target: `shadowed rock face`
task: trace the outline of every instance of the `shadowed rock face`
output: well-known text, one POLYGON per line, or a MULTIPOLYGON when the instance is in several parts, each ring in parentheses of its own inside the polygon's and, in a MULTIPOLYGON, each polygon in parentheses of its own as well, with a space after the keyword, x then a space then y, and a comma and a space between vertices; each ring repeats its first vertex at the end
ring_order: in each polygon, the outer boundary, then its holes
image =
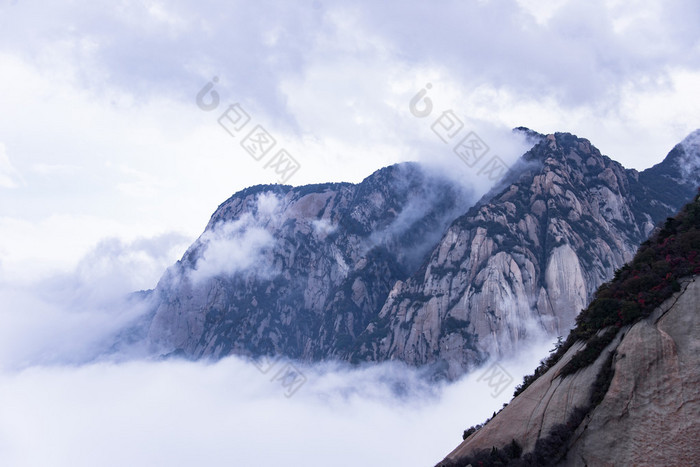
POLYGON ((247 189, 233 196, 217 209, 203 234, 161 280, 155 292, 159 303, 150 327, 149 340, 155 351, 163 354, 173 352, 195 358, 224 356, 232 353, 246 355, 279 354, 309 360, 337 357, 342 358, 381 308, 391 287, 414 271, 442 234, 449 222, 469 205, 469 196, 445 179, 427 173, 415 164, 402 164, 380 170, 359 184, 326 184, 294 188, 287 186, 260 186, 247 189))
POLYGON ((594 290, 630 258, 657 222, 674 213, 693 196, 695 188, 681 168, 698 156, 691 145, 677 146, 662 163, 641 173, 626 169, 603 155, 586 140, 560 133, 532 138, 538 142, 497 186, 476 205, 454 185, 409 163, 380 170, 359 184, 331 184, 302 187, 270 186, 248 188, 218 207, 204 233, 161 280, 155 292, 157 304, 148 337, 156 353, 177 352, 194 358, 277 353, 306 360, 333 358, 355 362, 399 359, 414 365, 434 365, 446 377, 456 377, 491 354, 508 354, 535 333, 566 334, 579 310, 587 305, 594 290))
POLYGON ((444 369, 449 377, 456 377, 488 355, 507 355, 517 349, 522 341, 538 332, 566 336, 579 311, 587 305, 598 286, 612 277, 614 271, 632 258, 639 244, 647 238, 656 223, 675 212, 694 195, 694 183, 684 181, 679 161, 689 157, 680 144, 660 165, 641 173, 626 169, 602 154, 585 139, 559 133, 545 138, 523 157, 520 163, 503 182, 463 216, 455 220, 419 272, 394 286, 376 321, 368 327, 373 338, 355 353, 355 358, 365 360, 399 359, 415 365, 433 363, 444 369))
POLYGON ((700 418, 700 314, 697 307, 700 302, 700 277, 696 276, 683 283, 682 290, 666 301, 648 318, 621 329, 617 336, 593 364, 572 375, 563 378, 558 375, 562 368, 583 345, 579 343, 571 348, 559 362, 533 383, 481 429, 468 438, 449 455, 448 459, 457 459, 481 450, 489 450, 494 446, 506 446, 515 438, 527 453, 557 425, 565 422, 576 407, 586 407, 597 374, 613 353, 613 376, 605 396, 576 429, 568 445, 566 454, 558 465, 572 466, 615 465, 695 465, 700 455, 700 426, 697 422, 700 418))

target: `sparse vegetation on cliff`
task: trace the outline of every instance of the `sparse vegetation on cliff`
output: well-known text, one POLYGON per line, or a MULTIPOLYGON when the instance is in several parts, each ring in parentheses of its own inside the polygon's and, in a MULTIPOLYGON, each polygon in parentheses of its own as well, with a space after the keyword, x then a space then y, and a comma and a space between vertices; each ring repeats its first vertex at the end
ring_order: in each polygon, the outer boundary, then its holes
POLYGON ((641 246, 634 259, 617 271, 612 281, 601 285, 590 305, 577 317, 576 326, 562 345, 536 369, 534 374, 525 377, 523 383, 516 388, 515 396, 521 393, 535 380, 560 360, 576 341, 587 341, 586 347, 577 353, 562 369, 561 376, 572 374, 594 362, 603 350, 613 339, 618 329, 648 316, 662 303, 680 289, 680 279, 700 272, 700 193, 692 202, 686 205, 676 217, 667 219, 662 228, 641 246))
MULTIPOLYGON (((621 328, 632 324, 648 316, 659 306, 681 288, 681 279, 700 272, 700 191, 693 201, 684 207, 676 217, 667 219, 662 228, 641 246, 634 259, 627 265, 617 271, 613 280, 600 287, 593 302, 578 316, 576 326, 563 343, 559 341, 548 358, 544 359, 532 375, 526 376, 522 384, 517 387, 514 396, 519 395, 533 382, 553 367, 572 346, 577 341, 586 341, 586 346, 575 354, 561 369, 560 376, 564 377, 590 365, 598 359, 603 351, 615 338, 621 328)), ((478 451, 467 457, 442 462, 439 467, 482 466, 509 465, 513 466, 554 465, 566 455, 567 445, 576 429, 590 412, 603 400, 614 375, 614 360, 616 353, 612 351, 598 372, 586 407, 577 407, 563 424, 555 425, 546 436, 538 439, 533 452, 509 458, 505 453, 509 446, 478 451)), ((464 439, 476 432, 486 423, 465 430, 464 439)))

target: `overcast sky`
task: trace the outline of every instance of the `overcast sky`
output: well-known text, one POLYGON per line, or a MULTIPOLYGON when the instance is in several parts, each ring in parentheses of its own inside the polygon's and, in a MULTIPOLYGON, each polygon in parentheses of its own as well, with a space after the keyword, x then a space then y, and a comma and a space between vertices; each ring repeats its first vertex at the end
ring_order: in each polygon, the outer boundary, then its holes
MULTIPOLYGON (((459 172, 467 169, 429 130, 439 112, 452 109, 473 130, 491 135, 488 145, 499 146, 499 138, 488 131, 524 125, 541 132, 568 131, 590 139, 600 150, 629 167, 643 169, 657 162, 688 133, 700 126, 700 3, 694 0, 584 1, 549 0, 437 1, 260 1, 252 2, 125 0, 108 2, 0 0, 0 270, 4 278, 35 277, 53 268, 71 268, 105 236, 128 241, 175 232, 185 235, 167 261, 180 255, 185 245, 202 231, 212 211, 235 191, 253 184, 277 182, 276 174, 251 157, 216 121, 230 105, 238 102, 251 119, 247 129, 260 124, 302 167, 287 183, 298 184, 326 181, 358 181, 380 167, 399 161, 447 157, 459 172), (409 112, 408 101, 429 82, 434 111, 430 118, 416 118, 409 112), (201 110, 195 103, 196 94, 216 76, 220 105, 212 111, 201 110)), ((152 287, 151 277, 142 286, 152 287)))

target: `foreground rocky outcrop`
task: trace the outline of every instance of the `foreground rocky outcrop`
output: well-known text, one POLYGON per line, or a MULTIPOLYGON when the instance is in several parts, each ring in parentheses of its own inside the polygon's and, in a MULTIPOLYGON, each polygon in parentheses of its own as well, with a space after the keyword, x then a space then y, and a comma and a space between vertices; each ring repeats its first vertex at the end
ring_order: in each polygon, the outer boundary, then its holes
POLYGON ((258 186, 237 193, 218 208, 203 234, 161 280, 152 296, 156 303, 148 331, 148 343, 156 354, 176 353, 191 358, 276 354, 307 360, 334 358, 353 362, 398 359, 414 365, 432 365, 437 373, 454 379, 490 355, 509 354, 536 333, 566 334, 578 312, 590 302, 594 290, 630 258, 659 221, 677 211, 694 193, 693 173, 685 169, 700 157, 698 147, 679 144, 660 165, 642 172, 626 169, 599 152, 589 141, 564 133, 545 136, 527 132, 535 146, 520 159, 503 181, 477 203, 453 184, 415 164, 401 164, 378 171, 359 184, 327 184, 302 187, 258 186))
MULTIPOLYGON (((533 451, 538 440, 543 439, 561 424, 567 422, 576 409, 587 405, 597 376, 612 354, 613 376, 605 397, 575 430, 565 456, 558 465, 583 466, 627 465, 694 465, 700 455, 697 441, 700 437, 700 332, 700 278, 696 277, 683 284, 683 290, 663 304, 652 316, 632 326, 624 328, 593 364, 575 374, 562 378, 558 373, 584 345, 581 341, 573 346, 559 362, 517 397, 495 417, 448 455, 448 460, 455 460, 481 450, 504 447, 516 440, 525 453, 533 451)), ((468 464, 444 462, 443 466, 468 464)))
POLYGON ((466 439, 439 465, 444 467, 474 465, 562 465, 570 466, 627 465, 695 465, 700 456, 700 343, 700 195, 676 220, 667 222, 659 235, 645 245, 633 262, 618 273, 615 280, 601 288, 596 299, 578 320, 577 326, 559 351, 543 363, 532 379, 527 377, 514 400, 476 432, 465 432, 466 439))

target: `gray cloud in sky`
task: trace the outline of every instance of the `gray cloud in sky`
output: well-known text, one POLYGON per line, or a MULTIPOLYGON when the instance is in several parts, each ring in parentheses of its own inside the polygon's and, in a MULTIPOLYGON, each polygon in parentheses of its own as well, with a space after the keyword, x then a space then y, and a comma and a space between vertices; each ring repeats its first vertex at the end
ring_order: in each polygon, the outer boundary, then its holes
POLYGON ((443 1, 435 3, 389 1, 348 3, 336 1, 290 3, 272 1, 250 2, 161 2, 150 0, 137 0, 115 3, 90 2, 39 4, 22 2, 4 11, 2 50, 20 51, 50 68, 54 60, 67 59, 76 66, 77 79, 97 92, 106 85, 116 85, 143 98, 162 92, 190 99, 192 86, 218 73, 225 81, 221 85, 264 106, 271 115, 284 114, 286 97, 279 83, 294 76, 301 76, 315 64, 368 58, 368 54, 383 58, 387 68, 440 65, 467 86, 487 84, 536 97, 554 96, 566 105, 597 105, 615 98, 623 86, 664 86, 667 73, 676 68, 697 69, 700 64, 699 33, 700 5, 690 0, 663 2, 565 2, 543 25, 515 0, 499 0, 484 2, 443 1), (31 16, 33 28, 23 26, 31 16))

